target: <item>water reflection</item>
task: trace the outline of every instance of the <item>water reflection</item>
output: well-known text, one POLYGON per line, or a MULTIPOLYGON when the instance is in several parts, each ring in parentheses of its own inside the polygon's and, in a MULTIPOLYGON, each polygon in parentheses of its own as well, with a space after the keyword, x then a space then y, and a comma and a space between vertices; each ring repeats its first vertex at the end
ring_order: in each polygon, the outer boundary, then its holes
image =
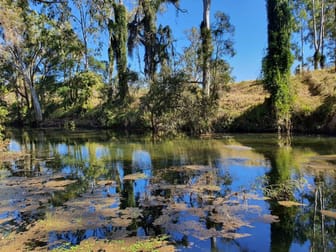
POLYGON ((15 230, 15 225, 9 225, 14 219, 27 229, 24 234, 30 242, 29 247, 40 246, 51 249, 66 243, 77 244, 88 237, 115 239, 127 236, 154 236, 168 233, 179 250, 206 251, 283 251, 316 249, 331 250, 336 248, 335 220, 325 210, 333 212, 335 208, 335 172, 318 171, 326 165, 333 171, 336 158, 329 155, 336 152, 336 141, 332 139, 293 139, 292 147, 278 146, 276 136, 237 136, 214 140, 180 139, 153 143, 146 139, 135 138, 127 139, 114 136, 107 132, 93 132, 53 133, 41 132, 13 132, 10 147, 14 151, 22 150, 28 153, 25 159, 7 165, 1 185, 7 193, 2 195, 0 209, 0 222, 2 237, 15 230), (28 193, 19 198, 20 203, 5 205, 21 189, 28 193), (44 231, 37 239, 29 230, 32 224, 44 231), (302 202, 299 206, 286 207, 278 202, 302 202), (295 186, 303 177, 307 182, 302 188, 295 186), (20 178, 27 184, 23 188, 18 182, 20 178), (27 207, 38 198, 40 204, 27 207), (38 189, 41 194, 37 196, 31 192, 38 189), (29 218, 37 212, 39 217, 29 218))
POLYGON ((270 201, 270 206, 271 214, 278 216, 280 221, 276 223, 271 223, 271 251, 289 251, 294 238, 294 233, 295 219, 297 212, 297 207, 283 207, 275 200, 294 201, 295 199, 293 189, 289 185, 286 189, 287 183, 291 178, 293 162, 294 156, 293 158, 292 147, 284 145, 280 145, 279 147, 275 149, 274 154, 267 156, 270 160, 272 168, 268 174, 269 179, 268 184, 273 185, 280 185, 274 189, 279 191, 277 192, 274 200, 270 201))
POLYGON ((273 200, 270 201, 270 209, 272 214, 279 216, 280 221, 271 224, 271 251, 290 251, 299 250, 322 251, 334 251, 336 248, 336 225, 335 217, 325 216, 326 209, 332 209, 331 213, 335 213, 336 168, 334 165, 335 156, 331 155, 335 153, 335 141, 331 138, 317 138, 308 138, 306 142, 299 138, 294 140, 292 146, 281 145, 277 148, 269 149, 259 145, 251 138, 252 142, 247 139, 241 140, 246 144, 253 146, 269 160, 271 164, 271 169, 267 177, 267 184, 274 186, 276 193, 272 194, 273 200), (301 203, 294 207, 287 207, 278 203, 282 200, 301 203), (315 151, 323 155, 318 155, 312 151, 315 151), (320 158, 325 162, 317 162, 320 158))

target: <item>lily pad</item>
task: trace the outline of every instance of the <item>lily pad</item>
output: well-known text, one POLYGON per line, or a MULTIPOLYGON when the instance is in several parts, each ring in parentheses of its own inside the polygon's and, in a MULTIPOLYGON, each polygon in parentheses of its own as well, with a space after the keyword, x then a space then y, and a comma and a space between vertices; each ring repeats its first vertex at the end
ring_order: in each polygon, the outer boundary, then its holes
POLYGON ((45 187, 50 189, 57 190, 64 190, 66 186, 67 186, 76 182, 78 181, 76 180, 53 180, 51 181, 47 181, 49 182, 45 183, 45 187))
POLYGON ((280 221, 278 216, 275 215, 265 214, 261 216, 259 216, 257 220, 262 222, 265 223, 271 223, 278 222, 280 221))
POLYGON ((195 171, 207 171, 212 170, 212 168, 208 166, 200 165, 184 165, 186 166, 182 166, 181 169, 185 169, 195 171))
POLYGON ((292 201, 278 201, 278 204, 285 207, 301 206, 305 206, 306 205, 298 202, 292 201))
POLYGON ((229 239, 236 239, 243 238, 251 236, 251 234, 245 233, 239 233, 229 232, 225 233, 227 232, 222 232, 222 237, 229 239))
POLYGON ((129 174, 124 177, 124 180, 133 180, 144 179, 148 177, 143 173, 135 173, 133 174, 129 174))

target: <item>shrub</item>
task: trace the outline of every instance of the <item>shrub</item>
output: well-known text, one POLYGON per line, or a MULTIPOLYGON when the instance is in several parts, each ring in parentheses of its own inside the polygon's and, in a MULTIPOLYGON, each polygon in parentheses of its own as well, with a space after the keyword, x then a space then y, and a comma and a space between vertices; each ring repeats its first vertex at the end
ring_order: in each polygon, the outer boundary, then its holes
POLYGON ((165 76, 165 75, 159 77, 157 81, 152 84, 149 91, 141 100, 141 106, 143 110, 145 120, 149 122, 151 128, 153 133, 157 134, 160 132, 173 133, 177 133, 178 129, 182 123, 180 118, 179 113, 183 107, 183 92, 186 87, 186 76, 182 73, 175 73, 177 74, 169 75, 165 76))
POLYGON ((1 142, 3 138, 4 124, 5 123, 8 112, 6 108, 2 106, 0 106, 0 140, 1 142))

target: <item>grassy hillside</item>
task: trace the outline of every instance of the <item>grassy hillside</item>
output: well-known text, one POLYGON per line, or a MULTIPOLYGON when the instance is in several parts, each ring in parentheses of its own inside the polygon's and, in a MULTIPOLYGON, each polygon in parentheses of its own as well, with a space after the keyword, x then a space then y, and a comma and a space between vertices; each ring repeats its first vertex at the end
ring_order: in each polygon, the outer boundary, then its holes
MULTIPOLYGON (((292 82, 294 94, 293 119, 293 130, 297 132, 314 133, 320 132, 327 133, 336 133, 336 105, 335 107, 336 95, 335 91, 336 85, 336 75, 334 71, 328 70, 319 70, 317 71, 307 72, 300 75, 293 76, 291 80, 292 82)), ((266 103, 269 95, 263 88, 261 81, 245 81, 240 83, 231 84, 230 89, 221 99, 219 116, 215 124, 215 131, 250 131, 255 132, 274 131, 274 127, 269 116, 270 112, 266 103)))

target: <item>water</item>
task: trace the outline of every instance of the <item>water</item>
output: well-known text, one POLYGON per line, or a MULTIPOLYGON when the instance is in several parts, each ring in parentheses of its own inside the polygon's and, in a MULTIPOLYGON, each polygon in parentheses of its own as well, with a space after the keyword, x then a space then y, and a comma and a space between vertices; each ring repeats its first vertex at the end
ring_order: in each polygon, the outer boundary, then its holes
POLYGON ((88 238, 115 240, 133 236, 155 236, 167 234, 178 251, 331 251, 336 250, 336 229, 334 213, 336 208, 336 139, 324 137, 293 137, 291 147, 280 147, 275 135, 239 135, 221 136, 214 139, 197 139, 185 138, 153 142, 151 138, 121 136, 105 131, 82 131, 70 132, 41 130, 32 132, 10 131, 11 141, 9 147, 12 151, 23 151, 29 154, 17 161, 2 163, 0 177, 0 235, 5 239, 13 232, 20 232, 25 239, 22 247, 53 249, 65 244, 75 245, 88 238), (295 202, 295 206, 283 206, 295 202))

